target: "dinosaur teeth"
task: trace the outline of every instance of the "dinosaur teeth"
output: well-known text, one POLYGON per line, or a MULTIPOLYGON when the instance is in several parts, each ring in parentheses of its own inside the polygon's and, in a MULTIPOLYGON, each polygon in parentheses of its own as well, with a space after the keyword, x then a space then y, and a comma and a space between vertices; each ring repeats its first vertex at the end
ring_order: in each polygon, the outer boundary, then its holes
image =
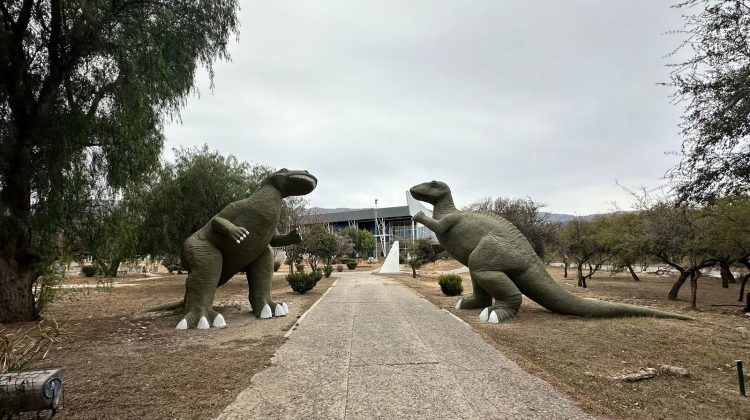
POLYGON ((316 179, 306 175, 302 175, 300 174, 298 175, 291 175, 290 178, 302 179, 311 183, 315 186, 317 185, 317 183, 316 179))

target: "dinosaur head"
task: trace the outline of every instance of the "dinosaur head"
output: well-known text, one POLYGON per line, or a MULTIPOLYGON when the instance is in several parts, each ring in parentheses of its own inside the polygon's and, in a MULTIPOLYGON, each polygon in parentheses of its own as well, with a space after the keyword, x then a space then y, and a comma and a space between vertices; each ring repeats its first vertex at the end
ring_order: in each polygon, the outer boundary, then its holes
POLYGON ((410 193, 415 199, 435 205, 442 197, 451 195, 450 189, 446 183, 438 181, 432 181, 416 185, 410 189, 410 193))
POLYGON ((268 176, 263 183, 274 187, 281 192, 283 197, 306 195, 315 189, 317 185, 317 178, 305 170, 291 170, 283 168, 268 176))

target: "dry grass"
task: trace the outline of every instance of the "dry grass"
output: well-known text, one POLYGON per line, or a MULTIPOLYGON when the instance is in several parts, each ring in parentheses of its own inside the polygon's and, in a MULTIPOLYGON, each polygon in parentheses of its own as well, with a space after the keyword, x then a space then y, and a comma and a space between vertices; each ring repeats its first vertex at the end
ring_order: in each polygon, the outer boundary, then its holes
MULTIPOLYGON (((590 413, 618 418, 750 419, 750 397, 739 396, 734 359, 741 359, 750 365, 750 318, 743 316, 740 308, 710 306, 737 303, 738 285, 723 290, 719 279, 701 278, 698 293, 699 310, 689 310, 689 284, 681 292, 679 302, 666 301, 666 295, 674 279, 645 275, 639 283, 623 275, 611 276, 607 273, 594 277, 588 290, 577 289, 573 278, 562 279, 562 269, 548 268, 554 279, 566 289, 583 296, 647 306, 694 316, 696 321, 641 318, 598 320, 555 315, 526 299, 516 319, 511 322, 499 325, 485 323, 478 319, 480 310, 455 310, 454 306, 458 298, 442 296, 434 274, 425 275, 415 280, 405 275, 393 276, 415 290, 433 303, 454 313, 471 325, 484 339, 525 368, 555 384, 590 413), (684 367, 691 373, 687 378, 662 374, 655 379, 632 383, 617 382, 610 377, 648 367, 658 368, 662 364, 684 367)), ((471 293, 471 281, 464 275, 464 295, 471 293)))
MULTIPOLYGON (((298 317, 330 287, 334 279, 322 279, 314 290, 302 295, 292 293, 282 273, 273 278, 272 295, 276 300, 287 302, 290 308, 289 316, 264 320, 257 319, 247 312, 247 284, 243 276, 238 276, 218 290, 214 302, 226 319, 229 327, 222 329, 177 331, 173 329, 182 316, 167 312, 143 313, 142 309, 182 297, 184 290, 185 275, 172 275, 157 279, 145 279, 141 276, 126 276, 115 279, 114 283, 131 283, 137 286, 68 291, 63 299, 52 304, 47 315, 59 321, 61 336, 51 347, 46 358, 32 368, 65 368, 65 388, 63 406, 57 418, 84 419, 118 418, 177 419, 202 419, 215 417, 249 384, 253 375, 268 365, 271 357, 285 340, 284 333, 296 323, 298 317)), ((33 324, 5 325, 8 330, 33 328, 33 324)), ((80 277, 78 282, 94 286, 97 280, 80 277)))

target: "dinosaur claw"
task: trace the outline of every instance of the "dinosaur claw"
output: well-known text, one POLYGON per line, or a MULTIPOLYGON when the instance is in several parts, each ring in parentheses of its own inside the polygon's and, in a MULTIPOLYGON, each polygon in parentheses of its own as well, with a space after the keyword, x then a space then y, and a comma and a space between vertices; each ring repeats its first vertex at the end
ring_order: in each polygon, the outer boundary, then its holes
POLYGON ((272 317, 272 312, 270 307, 267 303, 262 309, 260 317, 262 319, 267 319, 272 317))
POLYGON ((250 302, 249 304, 249 311, 252 312, 253 310, 252 304, 250 302))
POLYGON ((236 243, 239 244, 240 244, 241 241, 240 240, 236 240, 236 243))
POLYGON ((227 325, 224 318, 221 314, 217 314, 213 322, 213 326, 217 328, 223 328, 227 325))
POLYGON ((499 321, 497 315, 495 311, 492 311, 489 316, 489 317, 488 321, 491 323, 499 323, 499 321))
POLYGON ((210 326, 205 316, 202 316, 199 321, 197 327, 199 329, 206 329, 210 328, 210 326))
MULTIPOLYGON (((488 321, 489 317, 489 308, 484 308, 484 309, 480 314, 479 318, 483 321, 488 321)), ((493 313, 494 315, 494 310, 493 313)))
POLYGON ((285 302, 281 302, 283 303, 281 304, 284 310, 285 314, 285 315, 289 313, 289 309, 287 304, 285 302))
POLYGON ((274 310, 274 316, 276 316, 277 317, 286 315, 286 314, 282 305, 281 304, 277 304, 274 310))
POLYGON ((183 318, 177 325, 175 328, 177 330, 186 330, 188 326, 187 324, 187 320, 183 318))
POLYGON ((455 306, 455 309, 459 309, 461 308, 461 304, 463 300, 464 299, 459 299, 459 300, 455 306))

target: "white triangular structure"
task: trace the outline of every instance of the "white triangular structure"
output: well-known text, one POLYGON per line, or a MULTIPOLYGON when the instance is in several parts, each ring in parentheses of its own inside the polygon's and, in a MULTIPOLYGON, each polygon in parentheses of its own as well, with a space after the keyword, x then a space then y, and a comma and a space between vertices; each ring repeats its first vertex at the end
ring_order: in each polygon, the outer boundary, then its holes
POLYGON ((379 272, 381 274, 397 274, 400 272, 399 255, 399 241, 395 241, 392 246, 379 272))

